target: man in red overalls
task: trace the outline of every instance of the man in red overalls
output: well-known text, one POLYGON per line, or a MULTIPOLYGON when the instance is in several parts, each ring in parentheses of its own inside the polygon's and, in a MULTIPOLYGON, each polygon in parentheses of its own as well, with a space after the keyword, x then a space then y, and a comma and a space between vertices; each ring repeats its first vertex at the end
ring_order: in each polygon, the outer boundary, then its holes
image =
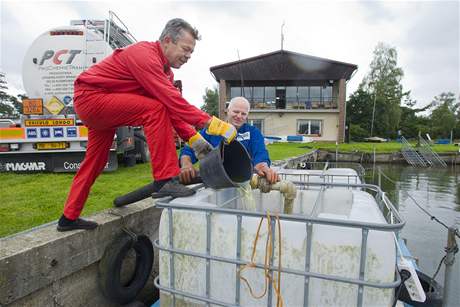
POLYGON ((187 141, 199 157, 203 157, 212 148, 193 127, 199 128, 206 127, 209 134, 221 135, 230 143, 236 135, 236 129, 231 125, 209 115, 187 102, 173 84, 173 73, 171 68, 179 68, 189 60, 199 37, 198 31, 183 19, 173 19, 167 23, 158 42, 139 42, 122 49, 117 49, 108 57, 79 75, 74 84, 74 107, 81 120, 88 128, 88 142, 86 154, 80 168, 75 176, 61 217, 58 222, 57 231, 64 231, 79 229, 93 229, 97 227, 97 223, 79 218, 92 185, 106 165, 116 129, 121 126, 143 126, 150 152, 155 191, 177 197, 191 196, 195 192, 180 184, 176 176, 180 173, 173 136, 173 127, 183 140, 187 141))

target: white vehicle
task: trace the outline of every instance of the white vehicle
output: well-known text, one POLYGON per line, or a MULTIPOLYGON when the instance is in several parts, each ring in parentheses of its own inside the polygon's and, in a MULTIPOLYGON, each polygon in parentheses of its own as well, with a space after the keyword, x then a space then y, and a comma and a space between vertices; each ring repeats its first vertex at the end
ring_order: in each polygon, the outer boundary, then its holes
MULTIPOLYGON (((38 171, 71 172, 77 171, 84 156, 87 144, 88 130, 78 118, 73 108, 73 83, 79 74, 92 65, 101 61, 115 49, 124 47, 136 41, 124 24, 113 12, 109 12, 109 20, 79 20, 71 21, 71 25, 53 28, 40 35, 32 44, 26 54, 23 64, 23 81, 28 99, 23 99, 23 114, 19 123, 6 120, 0 121, 0 172, 29 172, 38 171)), ((114 140, 106 170, 114 170, 118 167, 117 154, 122 154, 125 162, 131 165, 137 161, 144 162, 149 161, 149 154, 142 129, 138 127, 123 127, 118 129, 114 140)))

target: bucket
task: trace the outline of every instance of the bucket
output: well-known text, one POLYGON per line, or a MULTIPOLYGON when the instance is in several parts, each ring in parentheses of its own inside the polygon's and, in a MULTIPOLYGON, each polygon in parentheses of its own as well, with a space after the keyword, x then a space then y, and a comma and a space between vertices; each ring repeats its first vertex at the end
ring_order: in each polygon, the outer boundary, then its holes
POLYGON ((252 175, 252 166, 249 154, 245 148, 240 142, 235 140, 229 144, 222 142, 202 159, 200 162, 200 175, 203 181, 206 186, 215 189, 234 187, 245 182, 249 181, 252 175))

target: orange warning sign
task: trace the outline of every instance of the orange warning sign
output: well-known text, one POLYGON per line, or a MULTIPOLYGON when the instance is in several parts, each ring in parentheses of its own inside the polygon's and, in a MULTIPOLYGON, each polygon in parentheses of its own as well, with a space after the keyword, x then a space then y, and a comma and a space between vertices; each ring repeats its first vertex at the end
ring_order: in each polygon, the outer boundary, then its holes
POLYGON ((39 115, 43 114, 43 103, 42 99, 25 99, 21 102, 23 102, 23 114, 26 115, 39 115))

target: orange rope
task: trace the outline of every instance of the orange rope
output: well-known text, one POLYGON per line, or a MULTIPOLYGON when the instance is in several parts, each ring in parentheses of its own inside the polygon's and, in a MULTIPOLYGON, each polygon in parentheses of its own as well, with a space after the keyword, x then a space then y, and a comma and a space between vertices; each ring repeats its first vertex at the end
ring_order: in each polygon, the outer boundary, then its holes
POLYGON ((267 240, 265 248, 264 267, 264 289, 262 294, 258 295, 254 294, 254 292, 247 279, 242 276, 242 272, 246 269, 250 268, 254 269, 256 266, 254 259, 256 254, 256 249, 260 231, 264 218, 262 216, 259 223, 253 245, 253 248, 250 262, 239 269, 238 272, 239 278, 244 281, 248 288, 250 293, 253 298, 258 299, 264 297, 267 291, 268 283, 271 281, 275 290, 275 294, 277 297, 277 307, 283 307, 284 304, 280 290, 281 286, 281 229, 280 220, 278 215, 276 215, 278 230, 278 240, 279 244, 278 249, 278 279, 274 278, 272 279, 269 273, 269 262, 272 257, 272 238, 273 234, 271 228, 271 217, 267 209, 267 230, 268 228, 267 240))

